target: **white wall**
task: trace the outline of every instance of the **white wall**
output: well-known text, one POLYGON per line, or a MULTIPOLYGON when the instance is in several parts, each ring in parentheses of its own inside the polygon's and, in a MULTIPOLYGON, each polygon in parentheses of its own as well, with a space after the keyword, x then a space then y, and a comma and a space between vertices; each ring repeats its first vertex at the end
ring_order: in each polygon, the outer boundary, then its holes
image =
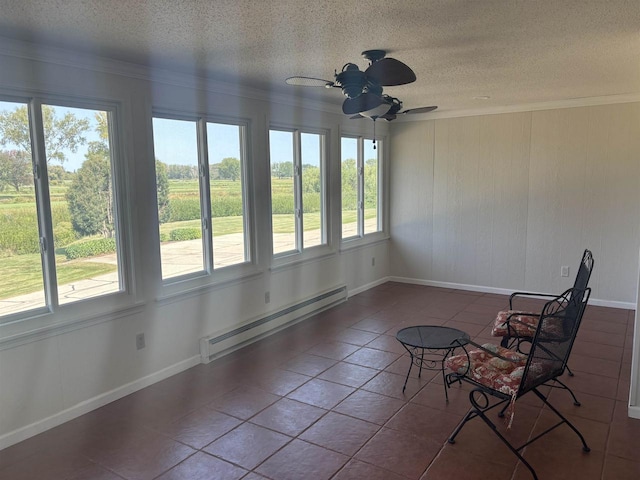
MULTIPOLYGON (((232 85, 220 94, 206 80, 148 72, 140 68, 89 59, 95 65, 90 68, 73 66, 84 62, 61 52, 54 62, 40 61, 42 53, 13 48, 13 54, 0 55, 0 94, 25 94, 29 92, 102 99, 119 103, 122 107, 124 126, 124 146, 131 197, 128 207, 132 216, 132 242, 134 253, 134 287, 139 305, 125 314, 109 314, 82 328, 62 330, 10 343, 0 341, 0 449, 199 362, 199 339, 213 332, 231 328, 253 318, 338 285, 345 285, 352 293, 388 276, 388 240, 340 252, 339 139, 341 133, 370 134, 369 122, 349 122, 343 115, 322 109, 306 109, 253 92, 234 92, 232 85), (251 194, 257 208, 253 226, 256 234, 257 274, 235 283, 161 301, 163 291, 160 279, 151 130, 151 107, 200 112, 247 119, 250 123, 251 176, 255 179, 251 194), (327 129, 330 137, 331 252, 322 258, 285 268, 270 269, 270 251, 267 129, 270 121, 327 129), (141 332, 146 334, 146 349, 135 349, 135 335, 141 332), (265 306, 263 293, 270 289, 271 303, 265 306), (374 255, 377 260, 374 268, 370 260, 374 255), (116 69, 122 73, 103 73, 116 69)), ((383 125, 378 134, 385 136, 386 130, 383 125)))
MULTIPOLYGON (((583 249, 588 248, 594 252, 595 268, 590 284, 595 303, 633 309, 637 307, 640 234, 640 103, 621 104, 456 118, 395 124, 391 132, 391 277, 430 284, 450 284, 487 291, 521 291, 558 292, 571 287, 583 249), (568 278, 559 277, 562 264, 572 267, 568 278)), ((640 327, 637 322, 630 412, 640 418, 640 344, 637 333, 640 327)))
POLYGON ((610 305, 635 308, 637 288, 638 249, 640 245, 640 103, 622 104, 445 119, 397 124, 392 127, 391 164, 391 275, 404 278, 508 290, 560 291, 571 286, 583 248, 591 248, 597 264, 591 282, 594 298, 610 305), (559 277, 562 264, 572 267, 568 278, 559 277))

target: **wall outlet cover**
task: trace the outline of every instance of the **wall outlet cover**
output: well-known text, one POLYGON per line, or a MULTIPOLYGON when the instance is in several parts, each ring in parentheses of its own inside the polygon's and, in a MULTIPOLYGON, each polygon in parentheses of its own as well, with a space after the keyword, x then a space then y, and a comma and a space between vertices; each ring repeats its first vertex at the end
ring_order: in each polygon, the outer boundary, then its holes
POLYGON ((139 350, 145 348, 146 345, 144 333, 141 333, 136 335, 136 346, 137 350, 139 350))

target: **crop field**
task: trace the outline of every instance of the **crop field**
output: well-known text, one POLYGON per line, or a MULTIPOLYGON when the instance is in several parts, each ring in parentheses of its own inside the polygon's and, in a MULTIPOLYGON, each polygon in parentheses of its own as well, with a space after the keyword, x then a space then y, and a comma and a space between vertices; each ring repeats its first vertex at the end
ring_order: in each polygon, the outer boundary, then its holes
MULTIPOLYGON (((0 191, 0 300, 42 290, 42 265, 39 250, 35 197, 33 187, 23 187, 18 193, 10 188, 0 191)), ((56 272, 59 285, 93 277, 115 271, 117 267, 113 264, 89 261, 85 258, 69 259, 65 252, 67 247, 91 238, 78 239, 73 231, 66 198, 69 181, 59 181, 49 187, 56 248, 56 272)), ((163 242, 169 239, 172 231, 179 229, 200 229, 200 197, 198 180, 169 180, 169 219, 160 225, 160 237, 163 242)), ((213 234, 218 236, 243 232, 241 181, 213 180, 210 185, 212 198, 213 234)), ((294 224, 292 179, 272 178, 273 233, 293 233, 294 224)), ((310 192, 303 195, 304 231, 320 229, 320 193, 310 192)), ((343 224, 356 223, 356 210, 343 211, 343 224)), ((365 212, 365 218, 375 218, 375 209, 367 208, 365 212)))

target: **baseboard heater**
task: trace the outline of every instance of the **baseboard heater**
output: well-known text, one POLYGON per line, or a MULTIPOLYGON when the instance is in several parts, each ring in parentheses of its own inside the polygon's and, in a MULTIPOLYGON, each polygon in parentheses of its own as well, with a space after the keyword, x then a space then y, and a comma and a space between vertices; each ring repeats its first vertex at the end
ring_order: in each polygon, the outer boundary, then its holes
POLYGON ((239 326, 227 331, 215 333, 200 340, 201 363, 208 363, 214 359, 229 353, 241 347, 272 334, 286 327, 303 320, 313 315, 345 301, 347 297, 347 291, 346 286, 342 285, 320 293, 287 306, 267 315, 251 319, 239 326))

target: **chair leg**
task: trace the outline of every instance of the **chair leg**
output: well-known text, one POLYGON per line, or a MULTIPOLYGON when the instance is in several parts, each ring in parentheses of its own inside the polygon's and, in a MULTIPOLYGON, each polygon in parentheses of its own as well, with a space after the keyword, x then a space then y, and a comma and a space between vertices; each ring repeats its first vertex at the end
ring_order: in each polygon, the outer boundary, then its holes
MULTIPOLYGON (((465 423, 473 418, 477 417, 481 418, 511 451, 528 469, 531 473, 534 480, 538 480, 537 474, 533 468, 524 458, 516 448, 512 446, 510 442, 498 431, 496 426, 487 416, 485 412, 502 404, 502 402, 490 406, 488 396, 481 388, 476 388, 470 392, 469 397, 473 407, 465 416, 460 424, 456 428, 449 438, 447 443, 455 444, 455 438, 461 430, 465 423), (480 403, 475 397, 475 393, 480 394, 480 403)), ((505 400, 508 407, 508 400, 505 400)))
POLYGON ((448 439, 448 443, 453 444, 455 444, 455 438, 461 430, 465 423, 469 420, 478 416, 478 413, 474 410, 470 410, 452 433, 448 439))
POLYGON ((567 390, 572 397, 574 402, 575 407, 576 406, 581 406, 581 404, 577 399, 575 395, 571 389, 565 384, 561 381, 556 378, 554 381, 562 386, 556 388, 561 388, 567 390))
MULTIPOLYGON (((587 444, 583 436, 573 424, 565 417, 554 407, 549 403, 546 397, 535 388, 534 387, 533 392, 563 421, 559 424, 565 423, 573 430, 580 439, 583 445, 583 451, 590 452, 590 449, 587 444)), ((544 434, 547 432, 543 432, 540 436, 544 434)))
POLYGON ((568 365, 565 366, 565 367, 569 376, 573 377, 574 375, 572 371, 570 369, 568 365))

